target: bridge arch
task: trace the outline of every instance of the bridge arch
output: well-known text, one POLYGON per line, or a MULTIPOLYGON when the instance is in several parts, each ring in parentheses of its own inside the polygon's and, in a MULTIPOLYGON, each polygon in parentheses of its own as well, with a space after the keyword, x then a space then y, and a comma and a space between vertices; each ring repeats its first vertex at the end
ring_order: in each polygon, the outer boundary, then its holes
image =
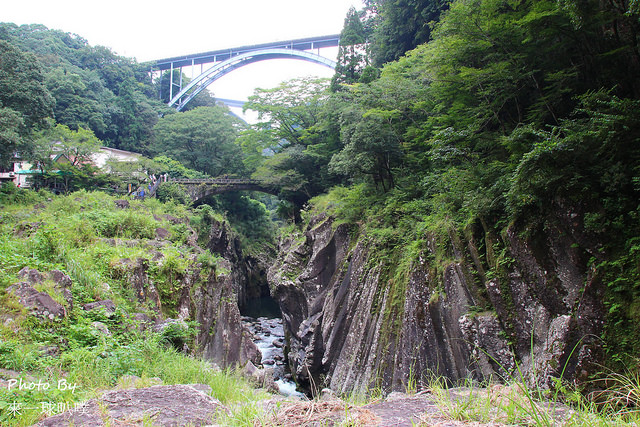
POLYGON ((252 191, 266 193, 275 196, 279 196, 279 189, 258 185, 246 184, 248 185, 238 185, 222 187, 209 186, 192 189, 189 194, 193 201, 196 202, 206 197, 233 191, 252 191))
MULTIPOLYGON (((217 178, 211 179, 172 179, 167 182, 172 183, 176 183, 182 185, 193 202, 196 202, 208 196, 220 194, 232 191, 255 191, 270 194, 276 196, 280 194, 280 189, 274 186, 268 185, 259 180, 251 179, 217 178)), ((159 181, 153 191, 160 183, 159 181)))
POLYGON ((307 61, 335 69, 336 62, 332 60, 311 52, 304 51, 293 49, 275 48, 240 53, 226 60, 216 64, 193 80, 171 99, 168 105, 175 106, 178 111, 181 111, 191 99, 215 81, 227 74, 241 67, 260 61, 275 59, 295 59, 307 61))

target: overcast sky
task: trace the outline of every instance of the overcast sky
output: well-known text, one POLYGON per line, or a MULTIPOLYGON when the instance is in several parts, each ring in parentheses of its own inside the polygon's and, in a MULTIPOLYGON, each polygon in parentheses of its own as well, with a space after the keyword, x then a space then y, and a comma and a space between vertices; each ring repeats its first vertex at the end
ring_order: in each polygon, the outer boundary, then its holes
MULTIPOLYGON (((0 21, 18 24, 43 24, 49 28, 77 34, 86 39, 92 45, 102 45, 110 48, 119 55, 135 58, 139 62, 236 46, 340 33, 349 7, 363 8, 361 0, 211 0, 180 1, 112 0, 101 2, 86 0, 16 0, 2 2, 0 21)), ((252 93, 254 87, 273 87, 280 81, 299 76, 314 75, 329 77, 333 74, 328 68, 297 60, 272 60, 252 64, 227 75, 209 87, 215 95, 223 98, 244 99, 252 93)), ((328 56, 335 55, 337 51, 320 52, 328 56)))

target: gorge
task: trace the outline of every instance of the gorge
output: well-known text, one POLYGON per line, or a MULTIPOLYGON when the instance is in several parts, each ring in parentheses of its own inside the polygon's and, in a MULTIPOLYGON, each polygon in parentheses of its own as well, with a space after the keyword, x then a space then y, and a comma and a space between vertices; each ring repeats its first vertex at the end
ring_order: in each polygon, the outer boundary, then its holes
MULTIPOLYGON (((297 384, 309 394, 327 387, 339 393, 366 392, 377 387, 387 392, 405 390, 410 383, 425 384, 432 376, 441 376, 456 384, 466 379, 481 382, 498 378, 508 382, 520 376, 537 385, 550 388, 557 379, 584 383, 602 364, 603 350, 600 339, 604 325, 603 286, 596 271, 588 267, 589 258, 603 256, 593 235, 584 232, 582 212, 561 205, 536 229, 526 229, 514 224, 499 232, 478 221, 464 230, 450 229, 426 234, 409 253, 398 253, 404 248, 386 248, 354 224, 341 223, 324 211, 311 216, 303 228, 282 237, 275 260, 244 259, 222 224, 213 224, 209 248, 229 259, 230 276, 221 276, 224 289, 232 290, 240 307, 244 294, 267 295, 254 286, 267 280, 271 295, 280 304, 286 337, 286 358, 297 384), (264 281, 246 279, 247 273, 264 281)), ((242 335, 234 324, 240 317, 218 311, 215 323, 199 313, 203 331, 216 324, 216 336, 229 336, 242 342, 242 335)), ((214 353, 212 349, 233 348, 227 344, 208 345, 203 335, 204 355, 213 360, 232 360, 214 353)), ((245 363, 245 353, 234 359, 245 363)), ((224 296, 215 296, 212 301, 224 300, 224 296)), ((201 299, 197 306, 208 305, 201 299)))
MULTIPOLYGON (((255 124, 239 121, 207 91, 202 91, 178 112, 168 106, 171 82, 190 82, 178 67, 154 73, 153 66, 89 44, 83 37, 38 25, 0 24, 0 386, 0 425, 33 425, 45 419, 42 402, 59 405, 59 413, 87 399, 102 424, 129 417, 93 398, 98 394, 127 403, 130 395, 159 397, 170 389, 176 402, 188 395, 209 409, 192 414, 201 423, 223 423, 254 426, 283 401, 274 380, 291 379, 309 400, 291 398, 285 406, 304 417, 320 407, 335 407, 347 424, 347 400, 386 398, 400 392, 420 401, 411 423, 433 408, 439 389, 449 416, 477 422, 494 423, 494 405, 512 392, 525 400, 531 411, 523 416, 519 399, 507 397, 505 424, 555 425, 555 418, 530 420, 551 406, 568 404, 569 425, 634 425, 640 422, 640 114, 640 8, 637 1, 371 0, 346 15, 333 78, 301 77, 256 90, 243 106, 257 116, 255 124), (13 390, 21 378, 23 383, 78 384, 73 390, 13 390), (93 159, 100 147, 127 155, 96 165, 93 159), (476 389, 485 396, 483 417, 465 397, 476 389), (279 351, 272 358, 259 350, 268 344, 279 351)), ((130 407, 138 424, 151 423, 157 407, 130 407)), ((384 411, 404 412, 392 401, 381 401, 384 411)))

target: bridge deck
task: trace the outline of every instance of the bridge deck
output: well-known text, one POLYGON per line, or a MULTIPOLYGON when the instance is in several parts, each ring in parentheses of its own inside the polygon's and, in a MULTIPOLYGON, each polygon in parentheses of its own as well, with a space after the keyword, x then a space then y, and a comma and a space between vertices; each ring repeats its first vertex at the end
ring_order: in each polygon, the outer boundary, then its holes
POLYGON ((309 50, 330 47, 336 47, 339 43, 340 35, 330 35, 326 36, 314 37, 251 45, 217 50, 150 61, 151 65, 155 71, 161 71, 170 69, 217 62, 223 61, 242 53, 266 49, 281 48, 299 50, 309 50))

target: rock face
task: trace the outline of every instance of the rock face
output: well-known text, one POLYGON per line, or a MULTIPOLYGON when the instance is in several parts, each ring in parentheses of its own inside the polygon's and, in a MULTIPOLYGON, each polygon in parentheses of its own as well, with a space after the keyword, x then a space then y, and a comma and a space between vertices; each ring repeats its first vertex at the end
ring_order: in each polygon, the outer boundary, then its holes
POLYGON ((270 286, 281 307, 287 337, 289 365, 298 383, 309 388, 326 386, 338 392, 362 391, 375 386, 390 390, 404 390, 407 384, 427 378, 433 373, 455 380, 466 378, 481 380, 490 377, 516 375, 516 362, 529 380, 545 384, 564 370, 565 378, 582 379, 598 361, 599 349, 591 337, 600 335, 603 322, 600 285, 586 267, 588 258, 597 252, 585 236, 577 233, 579 218, 569 215, 548 218, 544 226, 537 230, 520 230, 514 225, 500 236, 479 222, 462 233, 449 232, 448 237, 426 236, 423 245, 407 259, 385 259, 367 236, 343 224, 334 225, 334 219, 322 215, 312 219, 304 232, 290 236, 281 242, 281 251, 276 262, 269 271, 270 286), (533 237, 521 237, 524 231, 533 237))
MULTIPOLYGON (((137 322, 140 330, 151 328, 161 333, 171 324, 174 328, 167 333, 169 342, 178 349, 198 354, 222 367, 233 366, 244 366, 248 360, 259 365, 261 357, 260 352, 252 340, 252 336, 241 320, 238 304, 248 279, 243 279, 248 268, 243 262, 242 253, 236 240, 232 238, 228 226, 217 224, 211 234, 210 244, 223 257, 213 272, 206 277, 197 259, 204 250, 196 245, 196 237, 186 242, 194 247, 185 272, 176 275, 175 294, 161 298, 161 290, 155 286, 153 273, 154 263, 162 262, 164 256, 153 244, 163 245, 162 241, 107 240, 108 244, 137 246, 142 245, 149 250, 151 258, 121 259, 111 265, 111 274, 117 276, 131 287, 136 302, 142 307, 150 309, 147 313, 133 313, 130 317, 137 322), (187 321, 198 321, 199 327, 196 338, 196 348, 191 349, 184 338, 188 335, 187 321)), ((21 281, 7 288, 8 293, 31 314, 45 320, 61 320, 73 306, 72 281, 66 274, 56 270, 45 273, 25 268, 18 275, 21 281)), ((107 317, 112 317, 118 308, 112 300, 104 299, 83 304, 82 309, 87 312, 102 310, 107 317)), ((95 322, 91 326, 106 336, 112 334, 103 322, 95 322)), ((109 285, 103 284, 105 294, 109 292, 109 285)))
MULTIPOLYGON (((200 331, 198 335, 198 343, 204 357, 222 366, 243 365, 248 361, 260 364, 261 354, 253 342, 250 333, 242 324, 236 296, 233 289, 232 274, 221 274, 211 277, 206 285, 194 290, 192 300, 195 307, 195 319, 200 323, 200 331)), ((230 272, 233 266, 225 259, 220 267, 230 272)))
POLYGON ((231 232, 227 225, 214 222, 209 237, 208 250, 220 256, 216 269, 205 284, 195 286, 195 280, 186 275, 182 282, 178 307, 179 318, 183 320, 196 320, 200 326, 197 336, 198 351, 205 358, 221 366, 244 366, 248 360, 259 364, 261 357, 260 352, 252 340, 251 335, 242 322, 239 309, 246 287, 247 276, 246 267, 238 241, 231 237, 231 232))
MULTIPOLYGON (((161 262, 163 255, 152 247, 150 241, 145 244, 154 255, 151 260, 140 258, 134 260, 122 259, 113 266, 126 278, 134 292, 137 302, 152 309, 154 313, 155 331, 162 331, 168 325, 174 324, 186 326, 186 321, 196 321, 200 324, 196 339, 195 352, 220 366, 243 366, 248 360, 259 364, 260 352, 252 341, 248 330, 243 326, 238 306, 246 288, 246 267, 238 241, 232 237, 229 227, 216 222, 211 228, 208 247, 204 249, 198 246, 196 233, 192 229, 187 244, 194 250, 189 269, 178 277, 179 282, 176 286, 175 298, 170 301, 164 300, 165 305, 169 302, 174 304, 177 319, 166 318, 167 307, 163 307, 160 291, 153 282, 150 272, 152 262, 161 262), (201 272, 197 262, 197 254, 208 250, 222 257, 215 270, 204 282, 200 280, 201 272)), ((172 342, 177 349, 191 350, 181 342, 172 342)), ((151 319, 140 318, 141 327, 149 323, 151 319)), ((173 223, 180 223, 179 218, 165 217, 173 223)), ((162 239, 162 233, 156 230, 157 238, 162 239)), ((163 240, 156 240, 155 243, 161 246, 163 240)), ((95 306, 105 305, 100 302, 94 302, 95 306)))
POLYGON ((240 242, 238 238, 233 236, 231 230, 227 224, 214 221, 211 227, 207 248, 209 251, 222 257, 230 263, 231 267, 230 272, 233 285, 233 290, 237 298, 238 305, 241 307, 249 300, 270 294, 267 282, 267 272, 270 261, 275 255, 266 253, 256 256, 248 256, 244 254, 240 246, 240 242))

